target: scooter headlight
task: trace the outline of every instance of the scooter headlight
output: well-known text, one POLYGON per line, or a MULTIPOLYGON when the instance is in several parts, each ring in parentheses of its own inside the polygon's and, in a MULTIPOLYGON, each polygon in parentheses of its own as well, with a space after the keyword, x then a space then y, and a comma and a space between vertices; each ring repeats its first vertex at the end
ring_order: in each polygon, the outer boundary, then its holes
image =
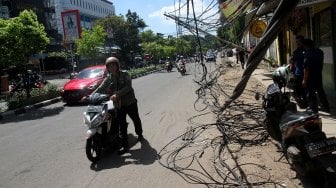
POLYGON ((99 126, 103 120, 103 117, 99 114, 97 115, 92 119, 90 128, 95 128, 99 126))
POLYGON ((93 116, 93 117, 88 114, 89 113, 84 112, 84 118, 83 116, 84 124, 85 124, 90 128, 95 128, 99 126, 103 120, 103 118, 102 114, 97 114, 93 116))

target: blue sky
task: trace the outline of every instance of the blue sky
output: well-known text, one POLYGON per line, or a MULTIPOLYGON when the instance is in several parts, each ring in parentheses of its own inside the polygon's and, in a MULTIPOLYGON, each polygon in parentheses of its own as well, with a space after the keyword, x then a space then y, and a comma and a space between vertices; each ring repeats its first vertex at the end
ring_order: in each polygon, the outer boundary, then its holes
MULTIPOLYGON (((145 30, 150 29, 157 33, 162 33, 166 35, 176 35, 176 26, 173 20, 164 16, 164 12, 169 13, 173 11, 179 7, 176 3, 175 7, 173 2, 178 3, 180 0, 120 0, 112 0, 115 7, 116 15, 120 14, 125 15, 129 8, 132 12, 136 12, 145 22, 149 27, 145 28, 145 30)), ((212 0, 193 0, 196 8, 196 15, 203 11, 209 5, 212 0)), ((182 11, 180 11, 181 15, 186 15, 186 6, 182 11)), ((181 0, 181 2, 183 4, 188 0, 181 0)), ((214 11, 218 11, 218 8, 210 11, 208 12, 214 11)), ((191 15, 191 11, 189 14, 191 15)))

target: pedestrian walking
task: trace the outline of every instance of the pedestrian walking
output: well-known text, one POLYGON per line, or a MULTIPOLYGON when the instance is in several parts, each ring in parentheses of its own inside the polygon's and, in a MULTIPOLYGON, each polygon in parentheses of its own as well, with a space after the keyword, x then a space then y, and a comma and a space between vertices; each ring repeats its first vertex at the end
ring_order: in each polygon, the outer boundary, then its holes
POLYGON ((237 48, 236 59, 237 57, 237 64, 239 60, 240 63, 243 70, 244 69, 245 63, 245 53, 244 49, 240 48, 237 48))
POLYGON ((321 102, 323 110, 327 112, 329 112, 329 105, 325 92, 323 88, 322 75, 324 56, 324 54, 322 50, 318 48, 314 47, 314 42, 310 39, 303 39, 302 43, 306 51, 304 55, 304 75, 302 85, 306 88, 307 92, 307 96, 308 108, 314 112, 316 113, 318 112, 318 108, 317 97, 316 93, 318 94, 320 102, 321 102))

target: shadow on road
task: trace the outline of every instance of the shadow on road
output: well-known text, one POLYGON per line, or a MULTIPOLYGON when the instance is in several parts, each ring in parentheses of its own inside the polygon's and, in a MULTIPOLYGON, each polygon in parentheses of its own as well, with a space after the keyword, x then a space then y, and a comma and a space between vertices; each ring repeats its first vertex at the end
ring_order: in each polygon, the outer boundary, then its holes
POLYGON ((129 135, 129 142, 131 145, 130 151, 122 155, 118 155, 116 151, 105 154, 105 155, 101 160, 96 163, 92 163, 90 167, 92 170, 96 171, 100 171, 105 169, 118 168, 125 165, 148 165, 152 164, 158 159, 157 156, 158 156, 157 151, 153 148, 151 146, 149 142, 145 139, 139 143, 137 144, 141 144, 141 147, 138 149, 132 149, 132 145, 133 147, 137 142, 136 138, 132 135, 129 135))
POLYGON ((0 124, 8 123, 13 122, 17 122, 33 120, 39 119, 50 116, 59 115, 64 109, 63 105, 62 107, 48 108, 41 108, 33 110, 29 112, 23 114, 15 115, 9 117, 1 121, 0 120, 0 124))

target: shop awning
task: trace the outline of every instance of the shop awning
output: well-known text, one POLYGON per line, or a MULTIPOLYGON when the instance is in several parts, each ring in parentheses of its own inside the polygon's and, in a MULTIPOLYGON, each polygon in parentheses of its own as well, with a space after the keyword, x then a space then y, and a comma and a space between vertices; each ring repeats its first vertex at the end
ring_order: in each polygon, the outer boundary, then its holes
POLYGON ((225 20, 228 22, 231 22, 235 20, 238 16, 242 16, 244 14, 249 10, 252 8, 252 1, 240 0, 227 0, 221 3, 220 4, 220 8, 225 20))

